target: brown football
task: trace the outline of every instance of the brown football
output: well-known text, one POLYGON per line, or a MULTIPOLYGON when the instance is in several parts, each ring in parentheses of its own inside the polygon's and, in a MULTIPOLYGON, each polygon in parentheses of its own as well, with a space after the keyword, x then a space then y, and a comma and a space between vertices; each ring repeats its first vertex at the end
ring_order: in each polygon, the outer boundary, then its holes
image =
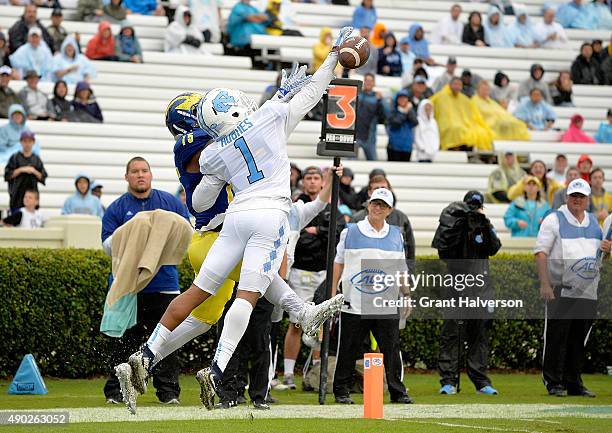
POLYGON ((364 65, 368 60, 370 53, 370 49, 369 42, 364 38, 360 36, 353 36, 349 38, 338 47, 339 61, 342 66, 349 69, 354 69, 364 65))

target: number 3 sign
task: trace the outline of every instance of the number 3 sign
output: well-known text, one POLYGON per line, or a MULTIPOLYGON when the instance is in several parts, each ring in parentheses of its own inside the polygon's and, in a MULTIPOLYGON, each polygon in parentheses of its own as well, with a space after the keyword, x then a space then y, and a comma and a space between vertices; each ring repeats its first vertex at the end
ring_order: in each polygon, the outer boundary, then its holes
POLYGON ((332 156, 357 157, 357 146, 355 140, 355 131, 356 125, 359 93, 361 89, 362 82, 358 80, 342 79, 336 79, 331 82, 331 87, 327 93, 323 98, 323 117, 320 141, 317 150, 317 154, 323 156, 332 156))

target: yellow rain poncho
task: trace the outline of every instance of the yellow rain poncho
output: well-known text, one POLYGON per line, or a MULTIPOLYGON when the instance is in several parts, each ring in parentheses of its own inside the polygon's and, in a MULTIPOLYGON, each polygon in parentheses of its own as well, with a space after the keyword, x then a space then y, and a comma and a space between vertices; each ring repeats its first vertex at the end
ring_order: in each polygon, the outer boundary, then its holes
POLYGON ((442 90, 434 95, 430 99, 434 106, 434 115, 439 127, 440 135, 440 150, 447 150, 463 145, 472 146, 476 149, 483 151, 488 151, 492 150, 493 133, 484 121, 474 103, 466 96, 460 93, 454 96, 448 84, 442 90))
POLYGON ((522 140, 527 141, 531 139, 526 124, 512 115, 494 100, 490 97, 484 98, 476 94, 471 99, 475 104, 485 122, 492 131, 494 140, 522 140))
POLYGON ((313 72, 317 70, 325 60, 330 52, 332 48, 332 44, 326 42, 331 41, 332 36, 332 32, 331 28, 327 27, 323 27, 320 31, 320 35, 319 40, 313 47, 313 55, 312 68, 313 72))

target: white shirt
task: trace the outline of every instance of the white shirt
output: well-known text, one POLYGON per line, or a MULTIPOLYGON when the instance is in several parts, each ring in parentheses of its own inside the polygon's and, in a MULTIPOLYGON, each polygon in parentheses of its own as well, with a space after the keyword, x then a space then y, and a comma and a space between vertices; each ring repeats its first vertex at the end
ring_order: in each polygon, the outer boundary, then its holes
POLYGON ((229 134, 217 139, 203 150, 200 156, 200 170, 204 175, 192 196, 193 209, 199 212, 206 210, 214 204, 219 193, 226 183, 230 183, 235 194, 226 213, 249 210, 277 208, 289 212, 291 206, 290 175, 290 167, 287 152, 287 139, 299 122, 319 101, 333 77, 338 57, 337 53, 330 53, 325 61, 313 75, 309 83, 303 86, 289 102, 269 101, 244 120, 229 134), (259 180, 254 180, 259 176, 264 176, 259 180), (247 163, 247 156, 251 159, 247 163))
POLYGON ((610 230, 612 226, 612 214, 610 214, 604 221, 603 225, 603 229, 602 232, 604 237, 602 238, 605 240, 612 240, 612 233, 609 234, 610 230))
MULTIPOLYGON (((542 222, 535 244, 534 253, 544 252, 550 259, 563 259, 563 251, 561 243, 561 238, 559 234, 559 219, 555 212, 551 212, 542 222)), ((570 224, 577 227, 589 227, 590 220, 586 211, 582 222, 579 222, 568 209, 566 204, 557 209, 562 212, 570 224)))
POLYGON ((542 48, 561 49, 570 49, 569 41, 564 29, 559 23, 553 21, 551 24, 546 24, 543 20, 536 25, 534 29, 542 48), (554 32, 557 36, 555 40, 546 40, 549 35, 553 34, 554 32))
MULTIPOLYGON (((363 220, 357 222, 357 227, 362 234, 368 237, 373 238, 383 238, 387 236, 389 232, 389 225, 385 220, 382 230, 378 231, 370 224, 368 216, 363 220)), ((341 233, 339 242, 337 246, 337 251, 335 259, 335 263, 344 264, 344 257, 345 245, 348 228, 345 228, 341 233)))
POLYGON ((464 24, 458 19, 454 21, 450 15, 441 19, 433 33, 431 42, 434 44, 461 44, 464 24))
POLYGON ((19 210, 22 214, 21 223, 16 227, 29 229, 40 228, 43 226, 43 218, 41 214, 37 209, 32 212, 29 211, 24 207, 19 210))

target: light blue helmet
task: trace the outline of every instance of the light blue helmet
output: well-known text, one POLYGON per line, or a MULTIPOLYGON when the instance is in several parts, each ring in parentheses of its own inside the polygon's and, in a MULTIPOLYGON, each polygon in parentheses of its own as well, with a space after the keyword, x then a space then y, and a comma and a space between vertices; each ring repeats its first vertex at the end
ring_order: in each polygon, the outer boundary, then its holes
POLYGON ((198 104, 197 113, 197 120, 199 127, 205 130, 211 137, 216 138, 226 135, 230 132, 241 122, 258 108, 256 103, 253 100, 240 90, 224 88, 216 88, 209 91, 198 104))

